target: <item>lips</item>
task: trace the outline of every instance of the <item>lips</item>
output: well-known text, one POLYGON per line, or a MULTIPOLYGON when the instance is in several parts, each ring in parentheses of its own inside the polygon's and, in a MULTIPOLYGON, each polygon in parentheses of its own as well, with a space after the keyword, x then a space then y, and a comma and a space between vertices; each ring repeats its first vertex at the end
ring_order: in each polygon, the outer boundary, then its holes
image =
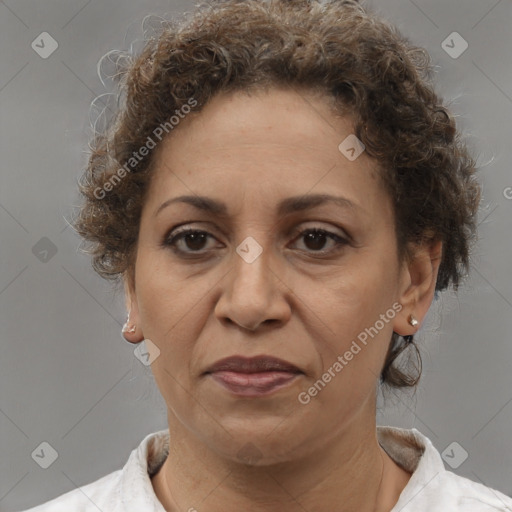
POLYGON ((288 362, 271 356, 260 356, 249 358, 241 356, 232 356, 218 361, 210 367, 205 373, 211 373, 224 371, 229 372, 244 373, 248 374, 264 372, 275 372, 302 373, 300 369, 288 362))
POLYGON ((299 376, 304 374, 298 367, 286 361, 268 356, 261 356, 250 358, 239 356, 235 356, 219 360, 205 372, 205 376, 209 376, 223 388, 232 394, 242 397, 262 397, 273 393, 293 383, 299 376))

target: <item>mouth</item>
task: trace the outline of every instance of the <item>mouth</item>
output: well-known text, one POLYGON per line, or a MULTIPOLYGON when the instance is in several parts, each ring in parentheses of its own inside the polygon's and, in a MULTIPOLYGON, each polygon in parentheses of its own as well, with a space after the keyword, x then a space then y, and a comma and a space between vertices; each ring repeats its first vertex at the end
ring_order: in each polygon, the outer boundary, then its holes
POLYGON ((287 386, 304 374, 298 367, 286 361, 268 356, 261 356, 250 358, 235 356, 220 360, 209 368, 203 375, 209 376, 226 390, 236 395, 248 397, 255 397, 267 395, 287 386))

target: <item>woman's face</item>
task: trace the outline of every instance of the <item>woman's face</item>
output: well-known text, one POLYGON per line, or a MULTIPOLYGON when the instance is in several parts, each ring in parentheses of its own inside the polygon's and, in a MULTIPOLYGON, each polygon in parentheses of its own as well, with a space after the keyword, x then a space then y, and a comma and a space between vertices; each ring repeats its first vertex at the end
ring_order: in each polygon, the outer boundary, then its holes
POLYGON ((257 451, 260 464, 311 453, 355 425, 371 425, 375 414, 375 389, 393 330, 403 335, 415 332, 405 320, 412 311, 420 320, 430 301, 407 266, 398 267, 392 203, 374 174, 375 164, 364 151, 352 161, 337 148, 352 131, 349 118, 335 118, 321 98, 308 94, 273 88, 270 93, 218 95, 199 114, 186 117, 158 149, 153 176, 142 213, 135 268, 135 287, 127 288, 131 319, 161 352, 151 365, 158 387, 167 403, 170 424, 180 425, 216 453, 235 460, 246 450, 257 451), (264 355, 282 359, 295 366, 301 373, 273 373, 263 382, 261 375, 246 379, 228 372, 205 373, 215 362, 230 356, 254 357, 264 355), (206 197, 202 205, 219 204, 215 210, 202 209, 184 201, 168 202, 181 196, 206 197), (328 194, 344 201, 317 201, 306 207, 307 199, 318 194, 328 194), (202 232, 179 238, 172 243, 171 238, 184 228, 202 232), (300 230, 323 230, 325 235, 302 234, 300 230))

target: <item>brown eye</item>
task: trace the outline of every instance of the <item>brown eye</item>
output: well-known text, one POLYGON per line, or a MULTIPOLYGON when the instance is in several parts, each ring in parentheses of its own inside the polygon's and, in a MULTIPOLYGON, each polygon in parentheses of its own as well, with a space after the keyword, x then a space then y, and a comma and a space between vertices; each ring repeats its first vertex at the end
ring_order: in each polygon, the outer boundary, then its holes
POLYGON ((340 248, 341 246, 345 245, 349 242, 334 233, 321 229, 315 228, 312 228, 301 231, 298 237, 304 239, 306 250, 322 254, 327 253, 340 248), (334 243, 334 249, 322 250, 328 240, 332 240, 334 243))
MULTIPOLYGON (((202 255, 210 250, 205 247, 209 238, 215 238, 208 231, 189 228, 180 231, 166 238, 163 245, 172 248, 176 253, 184 255, 202 255)), ((298 239, 303 239, 305 248, 303 251, 321 255, 330 253, 336 251, 348 243, 348 241, 332 232, 323 229, 315 228, 310 228, 299 232, 298 239), (323 249, 328 241, 331 241, 331 248, 323 249)))
POLYGON ((208 232, 194 229, 184 229, 166 240, 165 245, 174 247, 176 251, 185 253, 190 252, 198 252, 202 250, 208 238, 212 236, 208 232), (184 241, 180 248, 177 243, 184 241), (185 250, 182 249, 184 245, 185 250))

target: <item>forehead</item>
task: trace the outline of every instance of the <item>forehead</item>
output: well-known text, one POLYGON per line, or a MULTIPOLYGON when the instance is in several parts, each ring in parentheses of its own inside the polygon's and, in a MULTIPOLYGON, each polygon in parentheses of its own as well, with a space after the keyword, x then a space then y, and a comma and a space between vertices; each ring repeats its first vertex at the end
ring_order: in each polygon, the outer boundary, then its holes
POLYGON ((186 194, 208 195, 223 198, 224 202, 235 201, 237 195, 265 198, 295 196, 310 193, 326 193, 342 195, 367 208, 383 197, 384 192, 377 177, 376 162, 363 153, 351 162, 339 149, 339 144, 354 132, 350 117, 340 117, 333 114, 326 99, 317 94, 285 89, 273 89, 247 95, 245 91, 215 96, 200 112, 185 117, 170 135, 160 144, 155 159, 149 201, 158 201, 186 194))
POLYGON ((193 112, 180 122, 177 130, 172 132, 163 146, 173 145, 171 140, 176 138, 176 146, 186 142, 188 147, 194 145, 204 147, 210 151, 223 150, 231 143, 235 146, 254 146, 259 145, 282 147, 284 151, 287 146, 295 148, 299 147, 311 152, 323 153, 332 148, 333 142, 336 150, 338 140, 343 133, 349 134, 353 132, 351 119, 347 117, 336 119, 329 106, 329 99, 318 92, 293 89, 273 88, 266 91, 240 91, 218 94, 199 112, 193 112))

